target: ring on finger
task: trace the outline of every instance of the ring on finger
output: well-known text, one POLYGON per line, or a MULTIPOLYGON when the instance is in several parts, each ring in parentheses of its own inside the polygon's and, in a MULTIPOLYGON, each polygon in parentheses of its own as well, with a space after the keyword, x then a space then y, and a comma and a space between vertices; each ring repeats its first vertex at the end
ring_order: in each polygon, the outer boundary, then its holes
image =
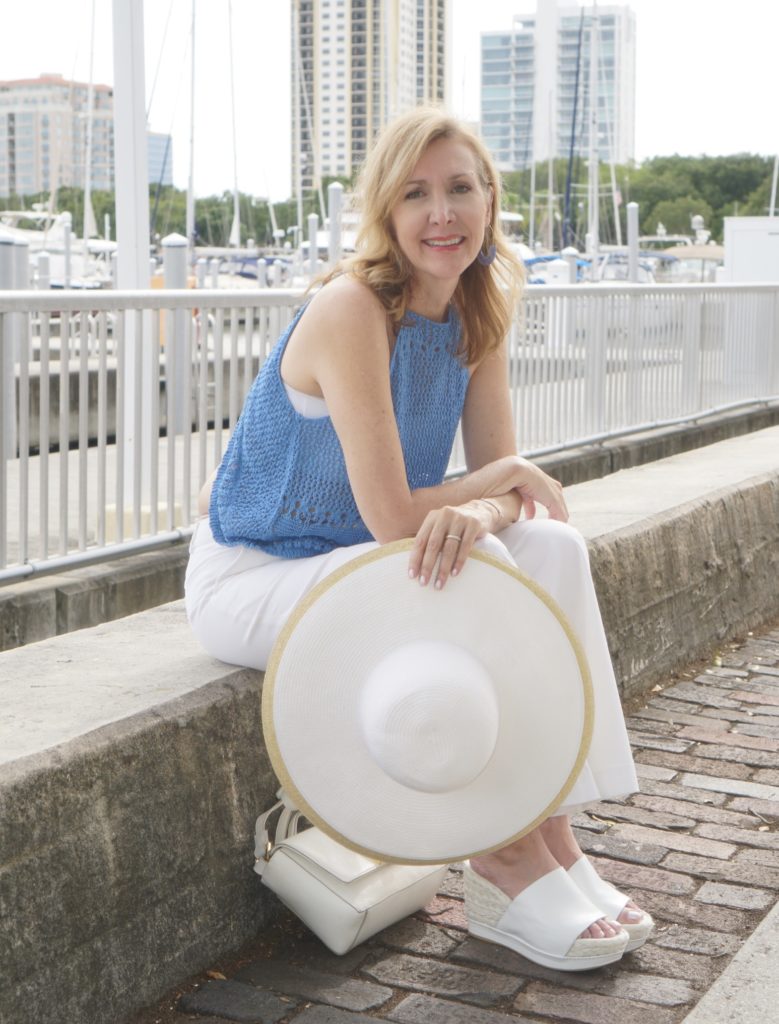
POLYGON ((445 540, 449 540, 449 539, 457 541, 459 545, 462 541, 462 537, 458 535, 450 534, 445 535, 445 540))

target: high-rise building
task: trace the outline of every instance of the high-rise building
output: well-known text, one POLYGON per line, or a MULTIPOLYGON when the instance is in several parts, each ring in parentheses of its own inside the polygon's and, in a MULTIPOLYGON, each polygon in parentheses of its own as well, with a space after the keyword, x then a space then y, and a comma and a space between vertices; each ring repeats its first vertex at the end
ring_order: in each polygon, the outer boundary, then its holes
MULTIPOLYGON (((43 74, 39 78, 0 82, 0 196, 27 195, 51 190, 64 186, 84 186, 85 164, 87 148, 87 113, 89 86, 83 83, 68 81, 56 74, 43 74)), ((111 189, 113 174, 113 90, 107 85, 94 85, 92 103, 91 180, 93 189, 111 189)))
MULTIPOLYGON (((43 74, 39 78, 0 82, 0 196, 36 194, 70 186, 84 188, 86 180, 89 84, 66 80, 59 74, 43 74)), ((92 88, 90 186, 92 190, 111 190, 114 186, 113 90, 109 85, 95 84, 92 88)), ((169 135, 150 132, 148 136, 149 182, 172 184, 172 152, 169 135)))
POLYGON ((351 176, 362 162, 375 135, 393 117, 423 102, 446 102, 451 0, 292 0, 292 187, 317 188, 323 175, 351 176))
POLYGON ((536 14, 516 15, 509 30, 481 33, 481 122, 483 138, 502 171, 518 170, 550 157, 568 157, 572 142, 577 153, 588 154, 594 120, 590 96, 596 97, 597 127, 596 145, 600 160, 622 163, 634 158, 635 92, 635 16, 629 7, 616 5, 558 6, 557 0, 537 0, 536 14))
POLYGON ((155 185, 171 186, 173 182, 172 169, 172 136, 168 134, 147 131, 147 149, 148 179, 150 184, 155 185))

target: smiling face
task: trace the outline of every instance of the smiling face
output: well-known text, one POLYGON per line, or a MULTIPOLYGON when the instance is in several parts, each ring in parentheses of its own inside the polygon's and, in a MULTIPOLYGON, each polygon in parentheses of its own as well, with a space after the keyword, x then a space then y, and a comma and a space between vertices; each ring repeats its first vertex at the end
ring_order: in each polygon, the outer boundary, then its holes
POLYGON ((491 196, 479 177, 475 155, 467 143, 455 137, 438 139, 429 145, 412 171, 391 214, 391 222, 398 246, 413 268, 415 294, 450 298, 462 273, 475 259, 482 245, 491 209, 491 196))

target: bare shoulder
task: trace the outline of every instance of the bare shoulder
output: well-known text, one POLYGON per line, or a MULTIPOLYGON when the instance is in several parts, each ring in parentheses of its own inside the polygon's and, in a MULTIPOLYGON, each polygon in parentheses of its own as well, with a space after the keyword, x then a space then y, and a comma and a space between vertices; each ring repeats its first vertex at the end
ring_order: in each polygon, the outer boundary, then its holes
POLYGON ((310 322, 316 321, 319 330, 323 329, 337 337, 349 337, 355 330, 362 336, 373 331, 380 331, 382 337, 385 336, 386 313, 376 294, 366 285, 351 275, 342 275, 332 280, 315 294, 303 320, 311 314, 310 322))
POLYGON ((345 275, 329 282, 314 295, 291 337, 282 360, 282 378, 294 388, 316 395, 324 392, 326 381, 334 372, 343 379, 352 374, 380 374, 388 359, 389 349, 384 308, 372 290, 354 278, 345 275))

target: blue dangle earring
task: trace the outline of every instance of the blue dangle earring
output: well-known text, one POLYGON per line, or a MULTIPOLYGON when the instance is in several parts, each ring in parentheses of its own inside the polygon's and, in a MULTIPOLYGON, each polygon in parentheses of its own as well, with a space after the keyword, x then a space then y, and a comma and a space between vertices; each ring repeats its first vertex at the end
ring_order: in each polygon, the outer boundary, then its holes
POLYGON ((497 253, 496 246, 492 240, 492 230, 490 225, 487 225, 484 240, 482 247, 477 255, 477 260, 481 265, 486 267, 491 265, 496 258, 497 253))

